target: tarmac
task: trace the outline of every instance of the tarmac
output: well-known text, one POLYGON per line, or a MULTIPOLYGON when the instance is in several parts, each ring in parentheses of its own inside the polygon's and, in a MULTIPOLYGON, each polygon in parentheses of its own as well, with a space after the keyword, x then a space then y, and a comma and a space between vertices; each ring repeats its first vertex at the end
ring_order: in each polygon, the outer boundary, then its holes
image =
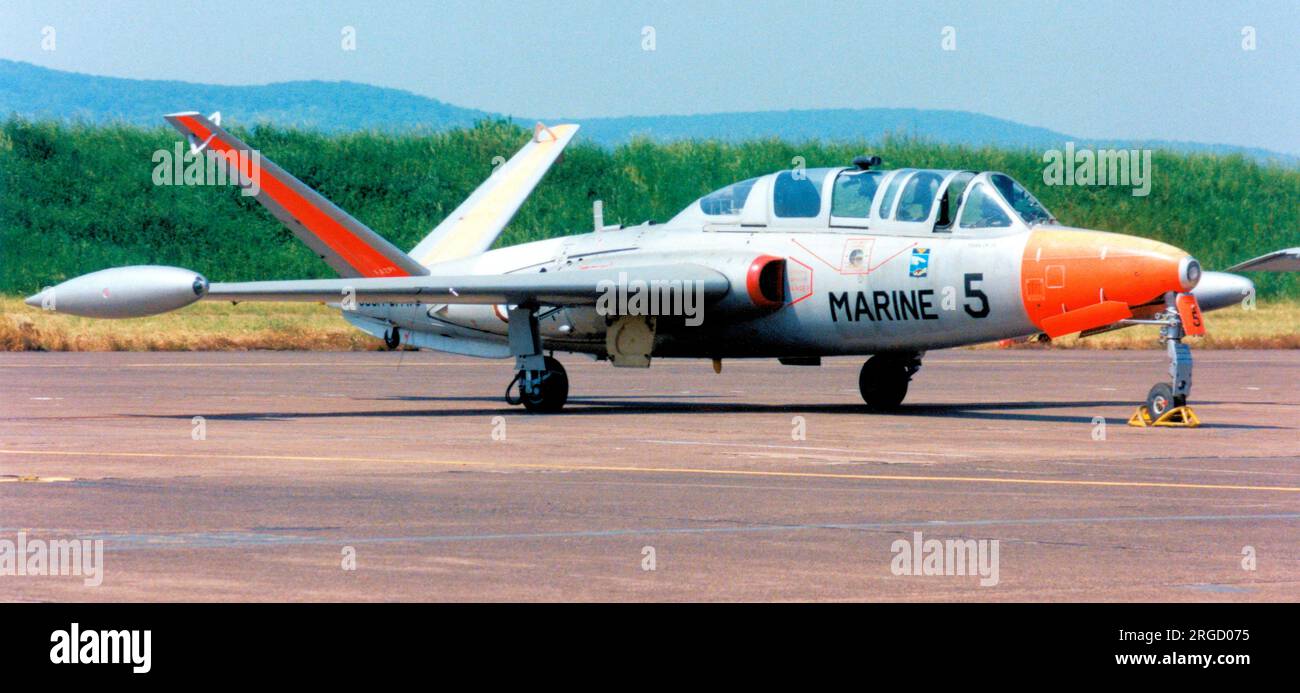
POLYGON ((560 353, 571 380, 570 401, 563 414, 531 415, 502 401, 513 364, 417 352, 0 353, 0 601, 1295 601, 1300 588, 1300 351, 1198 351, 1192 402, 1204 425, 1195 429, 1139 429, 1124 423, 1167 366, 1161 351, 963 350, 928 354, 901 412, 884 416, 866 412, 856 388, 861 359, 830 359, 820 367, 785 367, 773 361, 728 361, 717 375, 707 361, 656 361, 651 369, 623 369, 560 353), (101 583, 76 575, 6 574, 3 551, 21 535, 25 543, 71 539, 103 542, 101 583))

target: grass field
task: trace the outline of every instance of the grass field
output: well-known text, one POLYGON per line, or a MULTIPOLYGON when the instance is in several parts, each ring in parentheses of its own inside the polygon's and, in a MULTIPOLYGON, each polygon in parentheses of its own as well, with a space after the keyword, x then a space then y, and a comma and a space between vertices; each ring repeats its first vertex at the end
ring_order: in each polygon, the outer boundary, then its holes
MULTIPOLYGON (((93 270, 133 264, 160 264, 197 268, 224 281, 328 277, 331 270, 272 216, 233 187, 162 185, 155 180, 155 156, 179 146, 175 131, 160 128, 0 120, 0 350, 376 349, 379 342, 350 327, 334 311, 315 305, 202 303, 172 314, 139 320, 95 321, 31 310, 15 297, 93 270)), ((1300 170, 1242 157, 1155 151, 1151 195, 1137 198, 1125 187, 1046 186, 1041 151, 954 146, 902 138, 877 142, 689 141, 661 144, 639 139, 611 150, 579 142, 570 147, 497 241, 507 245, 590 229, 592 200, 604 201, 606 222, 638 223, 647 219, 665 220, 699 196, 733 181, 803 163, 810 167, 845 165, 863 151, 882 155, 888 167, 929 167, 1003 171, 1026 183, 1064 223, 1161 239, 1193 253, 1208 269, 1220 269, 1275 249, 1300 245, 1300 170)), ((484 121, 472 128, 438 132, 328 134, 265 126, 235 132, 403 249, 413 246, 491 173, 494 159, 512 154, 530 135, 510 123, 484 121)), ((1300 347, 1300 274, 1278 273, 1254 275, 1260 301, 1256 311, 1232 309, 1208 316, 1212 334, 1198 341, 1207 348, 1300 347)), ((1155 348, 1154 329, 1134 328, 1092 338, 1062 340, 1051 348, 1155 348)))
MULTIPOLYGON (((886 168, 925 167, 1004 171, 1028 186, 1064 224, 1160 239, 1190 252, 1208 269, 1221 269, 1280 248, 1300 246, 1300 169, 1260 163, 1241 156, 1154 152, 1150 195, 1138 196, 1122 186, 1054 186, 1044 183, 1043 151, 964 147, 894 137, 875 142, 689 141, 659 144, 640 139, 611 150, 584 143, 581 133, 497 240, 501 246, 590 230, 593 200, 603 200, 607 224, 668 219, 696 198, 734 181, 803 163, 810 167, 846 165, 865 151, 883 156, 886 168)), ((176 148, 179 136, 171 129, 8 120, 0 122, 0 294, 27 294, 77 275, 113 266, 158 264, 192 268, 221 281, 330 277, 331 270, 256 202, 229 186, 158 184, 153 157, 176 148)), ((495 157, 509 157, 531 134, 506 123, 484 122, 473 128, 434 133, 353 133, 332 135, 266 126, 234 132, 400 248, 413 247, 491 173, 495 157)), ((1300 298, 1300 275, 1279 273, 1254 276, 1261 299, 1300 298)))
MULTIPOLYGON (((0 297, 0 351, 118 351, 295 350, 353 351, 382 349, 382 343, 348 325, 334 309, 318 304, 261 303, 199 303, 169 314, 131 320, 95 320, 48 312, 26 306, 18 297, 0 297)), ((1230 308, 1206 315, 1209 334, 1193 341, 1194 348, 1300 348, 1300 301, 1268 301, 1260 298, 1255 309, 1230 308)), ((1068 348, 1157 349, 1156 327, 1136 327, 1083 339, 1071 337, 1050 344, 1016 344, 1011 348, 1068 348)), ((976 348, 997 348, 996 343, 976 348)))

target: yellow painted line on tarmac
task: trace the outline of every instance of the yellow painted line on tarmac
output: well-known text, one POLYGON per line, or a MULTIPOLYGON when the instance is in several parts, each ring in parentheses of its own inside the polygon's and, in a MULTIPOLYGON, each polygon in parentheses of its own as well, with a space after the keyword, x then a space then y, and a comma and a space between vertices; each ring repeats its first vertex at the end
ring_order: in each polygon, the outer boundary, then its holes
POLYGON ((1279 492, 1293 493, 1300 492, 1300 486, 1262 486, 1141 481, 1075 480, 1005 477, 844 474, 813 472, 751 470, 739 469, 682 468, 611 465, 590 465, 555 463, 483 462, 454 460, 319 456, 182 453, 74 451, 0 449, 0 453, 8 455, 182 459, 226 459, 230 460, 418 464, 454 467, 477 467, 487 469, 524 469, 533 470, 705 475, 772 478, 838 479, 864 481, 883 481, 1020 485, 1123 488, 1147 488, 1234 491, 1279 492))
POLYGON ((73 481, 73 477, 59 477, 57 476, 45 477, 33 475, 6 475, 0 477, 0 483, 49 483, 73 481))

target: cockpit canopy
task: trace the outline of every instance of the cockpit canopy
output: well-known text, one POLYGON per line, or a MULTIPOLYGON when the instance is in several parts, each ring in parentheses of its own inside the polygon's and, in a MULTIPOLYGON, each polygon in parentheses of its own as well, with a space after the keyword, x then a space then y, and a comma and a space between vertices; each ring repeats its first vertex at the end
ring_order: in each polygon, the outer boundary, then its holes
POLYGON ((864 170, 857 168, 817 168, 788 170, 740 181, 705 196, 682 212, 674 221, 701 223, 707 228, 748 227, 791 229, 870 229, 877 232, 902 234, 1020 229, 1056 222, 1053 216, 1025 187, 1004 173, 928 169, 864 170))
POLYGON ((751 190, 758 178, 753 178, 735 183, 714 192, 700 199, 698 205, 704 214, 712 216, 722 216, 739 214, 743 208, 751 190))

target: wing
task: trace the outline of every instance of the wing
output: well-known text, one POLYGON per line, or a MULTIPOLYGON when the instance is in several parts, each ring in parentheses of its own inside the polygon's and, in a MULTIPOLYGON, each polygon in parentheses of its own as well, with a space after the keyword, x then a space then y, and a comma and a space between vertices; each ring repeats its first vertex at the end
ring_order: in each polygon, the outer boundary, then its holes
POLYGON ((485 275, 270 281, 210 284, 204 298, 208 300, 338 302, 351 298, 360 303, 491 304, 594 305, 602 294, 621 284, 633 282, 684 282, 683 286, 701 285, 705 299, 710 301, 724 296, 731 287, 727 277, 712 269, 694 263, 609 269, 485 275))

